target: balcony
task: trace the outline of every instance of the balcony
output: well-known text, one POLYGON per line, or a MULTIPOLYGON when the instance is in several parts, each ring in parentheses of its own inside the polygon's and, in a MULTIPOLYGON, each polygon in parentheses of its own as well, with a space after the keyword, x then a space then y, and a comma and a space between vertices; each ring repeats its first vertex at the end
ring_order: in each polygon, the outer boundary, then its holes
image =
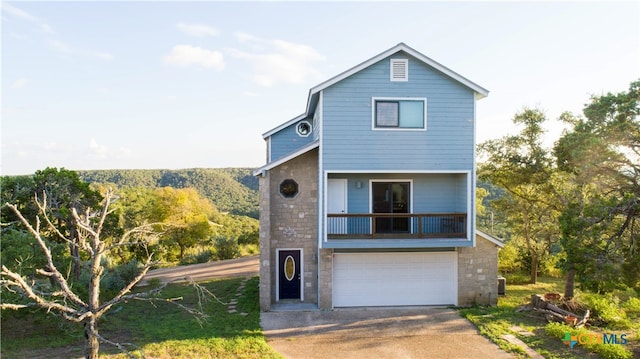
POLYGON ((331 240, 380 239, 418 239, 441 238, 462 239, 467 237, 467 213, 461 213, 379 213, 353 214, 341 213, 339 214, 327 214, 327 239, 331 240))

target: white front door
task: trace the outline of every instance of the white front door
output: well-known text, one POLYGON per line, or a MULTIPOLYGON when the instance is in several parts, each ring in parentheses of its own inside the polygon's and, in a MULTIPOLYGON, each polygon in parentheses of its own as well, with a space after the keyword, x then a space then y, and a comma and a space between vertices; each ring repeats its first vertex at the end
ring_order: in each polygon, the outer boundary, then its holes
MULTIPOLYGON (((327 210, 327 214, 342 214, 347 213, 347 179, 328 179, 328 190, 327 195, 328 199, 327 210)), ((347 233, 347 222, 346 218, 333 218, 329 217, 327 220, 328 233, 335 234, 343 234, 347 233)))

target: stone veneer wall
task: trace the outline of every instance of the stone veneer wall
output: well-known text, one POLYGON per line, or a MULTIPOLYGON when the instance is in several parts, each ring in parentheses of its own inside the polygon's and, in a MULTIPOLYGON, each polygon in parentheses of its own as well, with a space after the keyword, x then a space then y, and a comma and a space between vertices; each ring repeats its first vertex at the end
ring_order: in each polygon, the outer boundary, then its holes
POLYGON ((486 239, 476 234, 476 247, 464 247, 458 248, 458 305, 462 306, 479 305, 497 305, 498 293, 498 286, 497 282, 498 272, 498 246, 486 239))
POLYGON ((319 309, 328 310, 333 309, 332 299, 333 297, 332 289, 333 271, 332 264, 333 266, 333 249, 326 249, 324 248, 320 250, 319 259, 319 300, 318 305, 319 309))
POLYGON ((262 311, 269 311, 276 298, 276 269, 278 264, 276 250, 281 248, 296 249, 303 249, 302 269, 304 292, 304 303, 318 303, 318 249, 317 245, 318 195, 318 150, 313 150, 278 166, 268 171, 265 176, 260 178, 260 304, 262 311), (284 198, 279 192, 279 184, 286 179, 292 179, 298 183, 299 193, 295 198, 284 198))

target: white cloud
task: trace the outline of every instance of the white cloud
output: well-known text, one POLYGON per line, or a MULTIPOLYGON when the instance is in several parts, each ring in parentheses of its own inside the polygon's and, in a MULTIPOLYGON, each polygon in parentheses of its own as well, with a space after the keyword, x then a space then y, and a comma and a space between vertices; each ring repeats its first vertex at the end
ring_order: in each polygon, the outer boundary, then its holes
POLYGON ((118 150, 117 157, 118 158, 120 159, 130 157, 132 153, 132 150, 128 148, 124 147, 120 147, 118 150))
POLYGON ((112 54, 104 52, 94 52, 93 55, 94 56, 101 59, 109 61, 114 59, 114 57, 112 54))
POLYGON ((224 66, 223 54, 218 51, 212 51, 204 49, 203 48, 189 45, 176 45, 171 51, 169 55, 165 56, 164 61, 165 63, 181 67, 196 66, 207 68, 212 68, 218 70, 222 70, 224 66))
POLYGON ((14 32, 13 31, 9 33, 9 34, 12 38, 20 40, 23 40, 28 38, 28 36, 23 34, 14 32))
POLYGON ((72 52, 72 50, 71 46, 61 41, 57 40, 53 40, 49 41, 50 46, 52 46, 54 50, 67 54, 68 54, 72 52))
POLYGON ((54 34, 55 32, 51 26, 43 22, 35 16, 31 15, 31 14, 21 9, 8 4, 5 2, 3 2, 1 7, 4 12, 14 17, 24 20, 36 23, 39 25, 41 31, 48 34, 54 34))
POLYGON ((43 24, 40 25, 41 30, 46 33, 49 34, 55 34, 55 32, 51 26, 43 23, 43 24))
POLYGON ((23 10, 8 4, 9 3, 3 2, 1 7, 3 11, 13 16, 21 19, 35 22, 39 20, 34 16, 30 14, 23 10))
POLYGON ((247 60, 252 65, 254 72, 254 81, 260 85, 265 87, 269 87, 280 83, 289 83, 296 84, 301 83, 309 79, 316 79, 321 77, 320 73, 313 65, 315 62, 322 61, 326 58, 320 54, 312 47, 302 44, 298 44, 281 40, 272 40, 262 39, 252 35, 244 33, 237 33, 236 38, 241 42, 250 46, 252 52, 235 49, 228 49, 227 52, 235 58, 247 60))
POLYGON ((49 45, 57 52, 63 55, 71 57, 72 56, 78 56, 91 58, 95 58, 107 61, 110 61, 114 59, 113 55, 107 52, 101 51, 87 51, 70 45, 64 42, 59 40, 54 39, 49 41, 49 45))
POLYGON ((216 36, 220 33, 218 30, 210 26, 201 24, 189 24, 179 23, 175 25, 180 31, 187 34, 191 36, 199 37, 212 36, 216 36))
POLYGON ((89 155, 90 157, 102 159, 106 158, 109 152, 108 147, 107 147, 103 145, 99 145, 95 139, 96 138, 92 138, 89 144, 89 151, 90 149, 89 155))
POLYGON ((22 88, 26 86, 28 84, 29 80, 25 78, 19 78, 11 84, 11 88, 14 89, 22 88))
POLYGON ((260 41, 260 39, 250 34, 249 34, 242 32, 237 32, 235 35, 238 41, 242 42, 255 41, 260 41))

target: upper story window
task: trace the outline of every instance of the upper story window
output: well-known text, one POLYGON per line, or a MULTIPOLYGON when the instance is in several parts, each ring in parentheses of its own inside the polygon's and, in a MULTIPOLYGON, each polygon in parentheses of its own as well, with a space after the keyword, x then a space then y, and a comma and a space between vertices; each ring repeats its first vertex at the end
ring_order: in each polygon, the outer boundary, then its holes
POLYGON ((426 130, 426 98, 373 98, 372 113, 373 130, 426 130))
POLYGON ((395 82, 404 82, 408 81, 408 59, 390 59, 390 81, 395 82))
POLYGON ((296 126, 296 131, 299 136, 303 137, 307 137, 311 134, 312 130, 312 125, 307 121, 300 121, 296 126))

